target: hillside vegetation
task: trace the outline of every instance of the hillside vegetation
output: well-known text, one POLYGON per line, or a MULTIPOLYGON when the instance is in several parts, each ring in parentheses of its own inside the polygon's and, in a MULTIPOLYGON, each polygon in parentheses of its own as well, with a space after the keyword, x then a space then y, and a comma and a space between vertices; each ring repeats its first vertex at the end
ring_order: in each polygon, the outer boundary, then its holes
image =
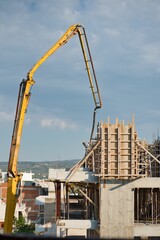
MULTIPOLYGON (((50 168, 59 169, 57 168, 62 168, 69 169, 76 164, 79 160, 78 159, 76 160, 68 160, 54 161, 36 162, 19 162, 18 165, 18 171, 21 172, 30 172, 34 173, 34 174, 33 178, 37 178, 44 179, 48 178, 48 169, 50 168)), ((7 172, 8 164, 7 162, 0 162, 0 168, 3 172, 7 172)))

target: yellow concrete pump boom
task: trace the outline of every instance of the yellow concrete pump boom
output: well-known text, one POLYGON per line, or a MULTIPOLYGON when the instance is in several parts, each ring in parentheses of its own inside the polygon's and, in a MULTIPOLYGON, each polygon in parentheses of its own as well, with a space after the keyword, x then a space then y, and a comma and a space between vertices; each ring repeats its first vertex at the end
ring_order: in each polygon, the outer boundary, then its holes
POLYGON ((28 105, 31 94, 31 88, 34 83, 33 76, 35 72, 46 59, 50 56, 58 49, 62 46, 67 43, 68 40, 78 33, 79 38, 88 75, 94 101, 95 105, 92 129, 90 140, 91 142, 94 128, 95 115, 96 109, 100 108, 102 107, 102 103, 98 86, 91 56, 85 31, 84 27, 78 24, 79 25, 71 25, 68 29, 64 34, 43 56, 30 70, 27 75, 27 79, 23 80, 20 85, 17 104, 15 117, 12 137, 10 151, 7 176, 8 177, 7 194, 7 199, 5 217, 4 229, 4 233, 12 233, 12 224, 13 224, 15 208, 17 199, 19 195, 20 184, 22 176, 22 174, 18 172, 17 165, 21 138, 23 125, 24 124, 25 114, 27 110, 28 105))

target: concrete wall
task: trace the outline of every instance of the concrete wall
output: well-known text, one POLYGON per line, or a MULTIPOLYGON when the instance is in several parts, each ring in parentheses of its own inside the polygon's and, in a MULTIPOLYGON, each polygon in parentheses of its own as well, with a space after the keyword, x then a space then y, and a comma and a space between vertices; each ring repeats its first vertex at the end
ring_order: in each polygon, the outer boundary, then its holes
MULTIPOLYGON (((156 225, 157 227, 149 226, 137 226, 134 222, 134 188, 160 188, 160 178, 141 178, 136 180, 107 180, 105 183, 101 181, 100 188, 100 238, 132 238, 135 236, 144 236, 145 233, 147 237, 148 236, 156 236, 154 230, 155 228, 158 232, 158 228, 160 229, 160 225, 158 224, 156 225), (145 227, 145 231, 144 228, 145 227)), ((159 234, 160 237, 160 231, 159 234)))
POLYGON ((100 204, 100 237, 103 238, 131 238, 133 237, 134 229, 134 216, 133 218, 134 210, 134 193, 131 189, 128 181, 121 181, 111 180, 106 182, 105 184, 101 183, 100 196, 101 201, 100 204))

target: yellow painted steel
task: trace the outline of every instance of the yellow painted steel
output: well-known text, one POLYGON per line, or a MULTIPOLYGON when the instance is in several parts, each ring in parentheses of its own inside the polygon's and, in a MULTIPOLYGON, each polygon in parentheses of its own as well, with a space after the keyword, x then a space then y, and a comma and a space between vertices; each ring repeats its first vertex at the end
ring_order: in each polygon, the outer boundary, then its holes
POLYGON ((32 80, 23 80, 20 86, 19 100, 17 104, 16 117, 15 116, 14 128, 12 138, 10 153, 8 168, 8 172, 15 176, 19 175, 18 174, 17 167, 18 156, 20 145, 21 138, 23 125, 24 124, 25 114, 26 113, 30 97, 30 91, 31 87, 34 83, 34 81, 32 80))
POLYGON ((14 218, 14 214, 17 200, 18 196, 17 190, 18 191, 17 187, 21 180, 21 175, 19 175, 13 178, 8 178, 7 187, 7 197, 6 208, 6 212, 4 228, 4 233, 11 233, 12 231, 12 226, 14 218))
POLYGON ((30 89, 31 87, 34 83, 34 81, 22 81, 21 85, 20 86, 20 90, 17 105, 15 120, 14 125, 12 138, 10 152, 8 167, 8 173, 7 199, 5 215, 4 229, 4 233, 11 233, 12 231, 12 227, 15 209, 17 198, 17 188, 21 179, 21 174, 19 173, 18 172, 17 168, 18 156, 20 145, 20 143, 25 116, 30 96, 30 89))
POLYGON ((17 191, 22 175, 18 171, 17 167, 20 144, 25 116, 27 109, 31 93, 31 88, 34 83, 33 76, 35 72, 46 59, 50 56, 58 49, 62 46, 67 43, 68 40, 78 33, 80 41, 85 62, 91 88, 95 105, 95 109, 101 108, 102 104, 97 82, 95 76, 93 65, 84 29, 81 25, 77 24, 78 25, 71 25, 68 29, 64 34, 37 62, 30 70, 27 75, 27 79, 22 81, 20 85, 20 89, 19 92, 17 105, 15 118, 12 138, 10 150, 10 153, 8 167, 8 176, 7 199, 6 210, 5 214, 4 233, 12 233, 12 227, 15 209, 17 198, 17 191), (93 70, 94 81, 95 85, 92 80, 91 69, 93 70), (87 55, 85 47, 88 49, 88 55, 87 55), (89 63, 91 63, 91 67, 90 67, 89 63), (86 46, 85 42, 86 40, 86 46))

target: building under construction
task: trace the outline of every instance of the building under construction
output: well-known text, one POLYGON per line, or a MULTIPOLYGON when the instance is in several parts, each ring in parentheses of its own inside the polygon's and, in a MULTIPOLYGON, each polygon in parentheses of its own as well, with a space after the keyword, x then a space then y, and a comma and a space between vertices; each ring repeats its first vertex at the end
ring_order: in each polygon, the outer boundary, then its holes
POLYGON ((117 118, 113 125, 108 118, 108 122, 98 124, 96 137, 91 146, 86 144, 86 153, 83 159, 76 164, 70 171, 49 169, 49 180, 52 186, 49 191, 49 196, 44 198, 41 204, 43 205, 43 212, 41 212, 41 218, 43 218, 43 223, 35 225, 37 232, 54 234, 59 237, 78 235, 86 237, 115 238, 128 238, 151 237, 149 238, 160 236, 160 171, 159 167, 160 147, 160 143, 159 139, 149 146, 146 141, 139 140, 135 127, 134 118, 126 126, 124 122, 119 122, 117 118))

